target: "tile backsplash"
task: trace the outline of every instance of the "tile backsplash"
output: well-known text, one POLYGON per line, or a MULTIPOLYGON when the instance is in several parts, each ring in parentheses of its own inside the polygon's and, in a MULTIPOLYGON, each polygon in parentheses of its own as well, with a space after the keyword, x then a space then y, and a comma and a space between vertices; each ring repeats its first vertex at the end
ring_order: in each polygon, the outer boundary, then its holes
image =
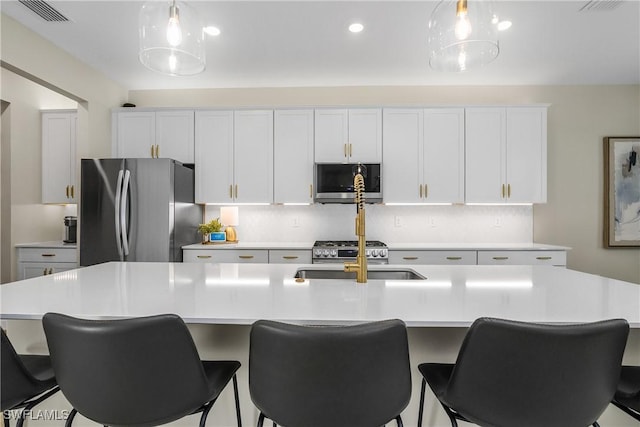
MULTIPOLYGON (((498 205, 406 206, 366 205, 366 239, 398 243, 531 243, 533 238, 533 207, 529 205, 504 206, 498 205)), ((316 240, 355 240, 354 226, 356 210, 355 205, 325 204, 315 204, 306 206, 271 205, 267 206, 239 206, 239 224, 236 228, 239 240, 246 242, 312 242, 316 240)), ((206 221, 219 217, 220 206, 206 206, 206 221)))

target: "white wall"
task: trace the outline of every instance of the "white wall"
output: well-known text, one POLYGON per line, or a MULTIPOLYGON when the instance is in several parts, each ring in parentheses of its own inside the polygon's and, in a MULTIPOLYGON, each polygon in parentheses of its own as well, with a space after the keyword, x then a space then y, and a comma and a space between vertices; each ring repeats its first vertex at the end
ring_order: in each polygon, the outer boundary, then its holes
MULTIPOLYGON (((2 227, 10 226, 10 233, 3 232, 3 248, 34 241, 61 240, 62 236, 64 215, 73 214, 73 208, 41 204, 41 140, 40 109, 78 108, 78 174, 80 170, 79 161, 82 157, 110 157, 110 109, 119 106, 127 96, 124 89, 8 17, 0 14, 2 36, 0 40, 3 65, 0 75, 1 99, 9 103, 11 157, 10 168, 2 168, 2 183, 11 182, 11 224, 2 223, 2 227), (12 241, 7 245, 8 237, 12 241)), ((11 254, 12 279, 15 279, 15 250, 11 254)))
MULTIPOLYGON (((380 240, 384 242, 405 243, 425 242, 430 243, 531 243, 533 234, 532 207, 528 206, 400 206, 366 205, 366 235, 368 240, 380 240)), ((312 242, 316 240, 356 240, 354 220, 356 214, 354 205, 317 204, 306 206, 239 206, 238 238, 245 242, 312 242)), ((207 221, 220 216, 219 206, 207 206, 205 216, 207 221)))
MULTIPOLYGON (((640 136, 640 85, 622 86, 455 87, 426 86, 422 87, 354 87, 221 89, 145 91, 130 91, 129 100, 140 107, 223 107, 262 106, 274 107, 328 105, 398 106, 421 105, 516 104, 549 103, 548 126, 548 203, 532 207, 532 230, 511 230, 516 234, 505 236, 508 226, 501 230, 489 229, 486 238, 491 241, 509 238, 523 239, 520 233, 527 234, 526 238, 535 242, 573 247, 568 256, 569 268, 629 281, 640 283, 640 249, 604 249, 602 241, 603 195, 603 136, 640 136)), ((445 224, 463 225, 474 231, 475 212, 470 206, 463 209, 453 206, 441 211, 430 208, 413 208, 407 211, 407 224, 418 225, 425 215, 435 215, 445 224)), ((380 221, 389 240, 400 238, 457 239, 458 230, 447 230, 451 233, 445 236, 418 227, 415 234, 405 234, 405 230, 389 229, 389 218, 380 221)), ((257 228, 244 230, 251 237, 275 233, 257 228)), ((309 222, 323 224, 323 217, 312 213, 309 222)), ((394 217, 394 208, 380 211, 382 217, 394 217)), ((321 207, 309 212, 324 212, 321 207)), ((268 215, 275 208, 265 210, 268 215)))

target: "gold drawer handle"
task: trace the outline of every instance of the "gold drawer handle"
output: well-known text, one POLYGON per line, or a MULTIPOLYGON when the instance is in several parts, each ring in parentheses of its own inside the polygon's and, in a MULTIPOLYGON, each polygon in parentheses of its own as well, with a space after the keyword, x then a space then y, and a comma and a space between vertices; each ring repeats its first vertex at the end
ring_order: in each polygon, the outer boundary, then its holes
POLYGON ((71 190, 70 192, 72 200, 74 197, 74 185, 71 185, 71 190))
POLYGON ((66 187, 66 197, 69 198, 70 189, 68 184, 66 187))
POLYGON ((507 260, 510 258, 507 256, 496 256, 492 258, 495 260, 507 260))
POLYGON ((213 257, 210 255, 197 255, 197 258, 202 259, 208 259, 213 257))
POLYGON ((239 255, 239 258, 242 259, 252 259, 255 257, 252 255, 239 255))
POLYGON ((283 256, 282 258, 286 260, 291 260, 298 259, 298 256, 283 256))
POLYGON ((416 260, 419 258, 416 256, 406 256, 402 258, 405 260, 416 260))
POLYGON ((538 260, 550 260, 553 258, 550 256, 539 256, 535 258, 538 260))
POLYGON ((40 255, 43 257, 55 257, 56 254, 52 253, 44 253, 40 255))
POLYGON ((457 261, 457 260, 461 260, 463 258, 459 256, 449 256, 445 258, 448 260, 457 261))

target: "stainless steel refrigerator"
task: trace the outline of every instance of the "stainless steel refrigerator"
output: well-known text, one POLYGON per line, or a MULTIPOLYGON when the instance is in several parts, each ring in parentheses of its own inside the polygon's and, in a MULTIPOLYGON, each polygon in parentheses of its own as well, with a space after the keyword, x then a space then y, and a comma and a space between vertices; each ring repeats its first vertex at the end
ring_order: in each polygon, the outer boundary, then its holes
POLYGON ((168 159, 81 159, 81 190, 79 222, 80 226, 80 266, 86 266, 111 261, 132 261, 177 262, 182 261, 181 246, 201 241, 196 228, 203 218, 202 207, 194 203, 194 170, 174 160, 168 159))

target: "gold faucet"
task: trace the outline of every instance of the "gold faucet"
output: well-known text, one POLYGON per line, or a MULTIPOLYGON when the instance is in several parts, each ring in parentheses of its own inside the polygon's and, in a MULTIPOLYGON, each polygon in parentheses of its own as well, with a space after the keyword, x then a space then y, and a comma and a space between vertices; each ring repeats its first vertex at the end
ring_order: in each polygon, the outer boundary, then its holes
POLYGON ((364 193, 365 184, 363 175, 361 173, 357 173, 354 178, 354 189, 356 193, 356 200, 357 214, 355 220, 355 232, 358 237, 358 252, 355 263, 350 263, 346 262, 344 265, 344 272, 356 272, 356 283, 367 283, 367 266, 366 249, 365 226, 364 193))

